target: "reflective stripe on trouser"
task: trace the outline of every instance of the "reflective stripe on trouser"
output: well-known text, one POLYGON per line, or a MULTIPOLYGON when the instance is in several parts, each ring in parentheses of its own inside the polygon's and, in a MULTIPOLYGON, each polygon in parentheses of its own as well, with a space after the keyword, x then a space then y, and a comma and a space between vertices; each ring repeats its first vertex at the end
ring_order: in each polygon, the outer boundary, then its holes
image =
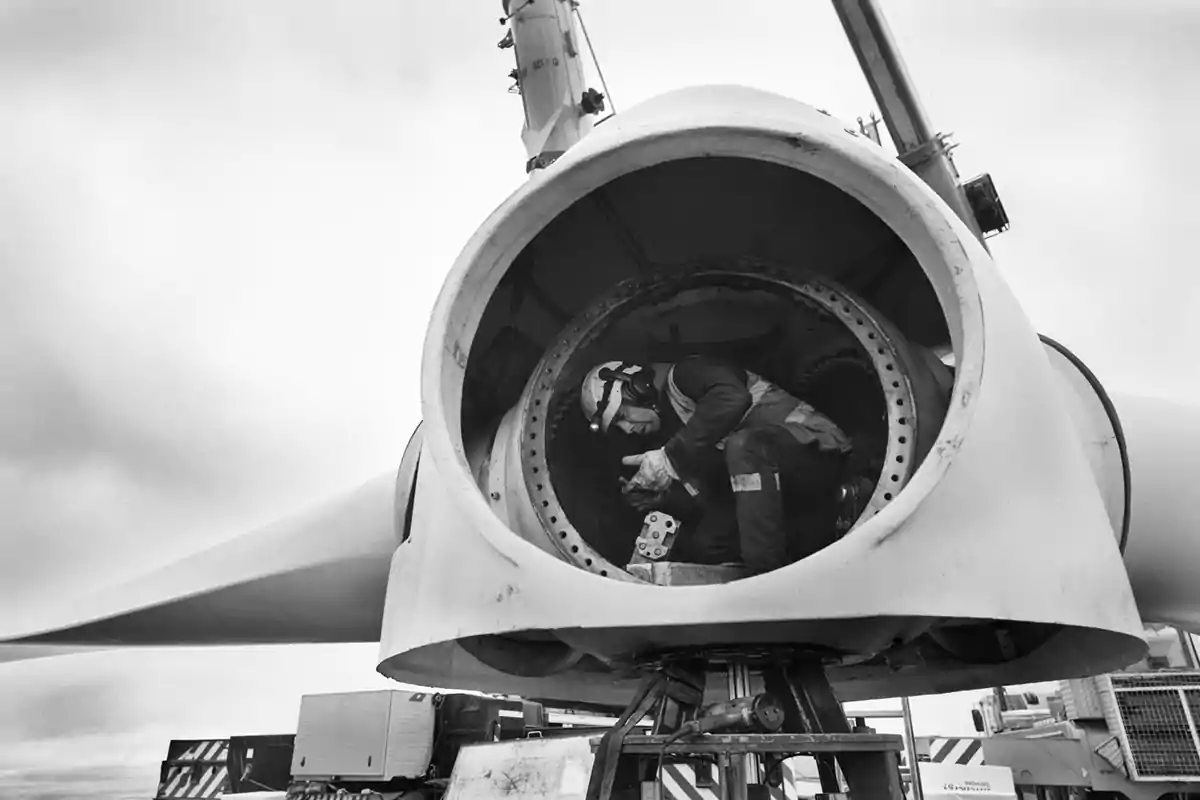
POLYGON ((790 563, 789 551, 810 552, 813 548, 801 546, 803 539, 824 538, 823 532, 808 524, 805 530, 789 531, 784 500, 785 489, 792 512, 805 512, 821 497, 831 492, 837 481, 836 456, 820 453, 814 445, 801 445, 785 426, 765 425, 740 430, 730 436, 724 451, 735 503, 741 559, 754 572, 766 572, 790 563))
POLYGON ((774 472, 761 473, 737 474, 731 475, 731 487, 735 493, 745 492, 762 491, 765 484, 769 487, 773 483, 775 490, 780 490, 779 474, 774 472))
POLYGON ((777 480, 777 473, 767 473, 767 480, 762 480, 760 473, 737 476, 742 478, 755 477, 754 489, 734 489, 740 548, 743 562, 755 572, 766 571, 783 566, 787 561, 787 538, 784 522, 783 500, 777 480))
POLYGON ((784 509, 779 480, 780 466, 787 461, 787 448, 800 446, 784 428, 772 426, 739 430, 727 439, 725 454, 735 500, 740 548, 743 562, 754 572, 769 571, 787 563, 787 537, 784 522, 784 509))

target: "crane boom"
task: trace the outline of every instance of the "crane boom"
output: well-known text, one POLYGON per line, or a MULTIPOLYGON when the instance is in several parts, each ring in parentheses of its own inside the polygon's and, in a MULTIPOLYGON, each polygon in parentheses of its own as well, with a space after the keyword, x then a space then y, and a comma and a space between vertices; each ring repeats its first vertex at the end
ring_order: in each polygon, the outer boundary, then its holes
POLYGON ((898 153, 899 159, 941 196, 982 243, 983 233, 959 180, 959 176, 943 138, 935 133, 888 27, 874 0, 833 0, 833 4, 883 117, 898 153))
POLYGON ((504 0, 505 17, 501 21, 509 24, 509 32, 500 43, 501 47, 513 47, 517 64, 513 74, 522 98, 525 116, 522 138, 527 154, 527 171, 546 166, 586 135, 592 128, 592 115, 603 107, 602 95, 586 88, 581 51, 575 24, 575 1, 569 0, 504 0))

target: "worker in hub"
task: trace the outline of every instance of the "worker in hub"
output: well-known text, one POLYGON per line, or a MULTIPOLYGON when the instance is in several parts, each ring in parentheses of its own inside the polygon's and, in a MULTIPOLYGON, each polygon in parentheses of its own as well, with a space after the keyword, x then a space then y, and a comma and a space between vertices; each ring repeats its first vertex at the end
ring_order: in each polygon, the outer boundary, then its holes
POLYGON ((827 519, 851 449, 851 441, 830 418, 755 373, 716 359, 694 356, 673 364, 644 365, 613 361, 598 365, 584 377, 580 401, 593 431, 608 433, 614 428, 634 436, 668 435, 663 446, 622 459, 636 474, 622 482, 622 491, 639 510, 650 510, 681 488, 703 509, 703 517, 688 537, 689 560, 707 564, 741 560, 754 574, 772 570, 810 554, 832 541, 832 526, 827 519), (736 525, 721 524, 722 512, 735 518, 736 525))

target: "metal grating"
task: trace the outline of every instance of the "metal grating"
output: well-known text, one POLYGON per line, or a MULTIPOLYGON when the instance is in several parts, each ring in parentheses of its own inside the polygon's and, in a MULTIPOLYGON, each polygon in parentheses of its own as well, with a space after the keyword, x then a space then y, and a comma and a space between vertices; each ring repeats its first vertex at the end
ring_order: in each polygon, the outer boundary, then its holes
POLYGON ((1200 689, 1200 673, 1192 672, 1160 672, 1158 673, 1135 673, 1113 674, 1108 676, 1114 691, 1120 691, 1128 689, 1200 689))
POLYGON ((1200 781, 1200 734, 1196 722, 1200 715, 1200 673, 1176 673, 1172 674, 1130 674, 1108 676, 1112 692, 1109 708, 1121 734, 1126 766, 1134 780, 1143 781, 1153 780, 1200 781))

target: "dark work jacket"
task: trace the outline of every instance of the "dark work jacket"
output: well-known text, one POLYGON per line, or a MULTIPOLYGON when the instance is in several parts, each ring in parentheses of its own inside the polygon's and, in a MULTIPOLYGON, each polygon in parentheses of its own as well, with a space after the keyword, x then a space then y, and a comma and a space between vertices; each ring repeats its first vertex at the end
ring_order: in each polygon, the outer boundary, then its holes
POLYGON ((766 425, 783 425, 802 443, 816 445, 820 450, 850 451, 850 440, 832 421, 808 405, 756 374, 717 359, 695 356, 678 362, 669 370, 664 396, 683 425, 665 444, 664 450, 681 477, 695 473, 700 464, 708 460, 714 449, 721 450, 729 435, 744 428, 766 425))

